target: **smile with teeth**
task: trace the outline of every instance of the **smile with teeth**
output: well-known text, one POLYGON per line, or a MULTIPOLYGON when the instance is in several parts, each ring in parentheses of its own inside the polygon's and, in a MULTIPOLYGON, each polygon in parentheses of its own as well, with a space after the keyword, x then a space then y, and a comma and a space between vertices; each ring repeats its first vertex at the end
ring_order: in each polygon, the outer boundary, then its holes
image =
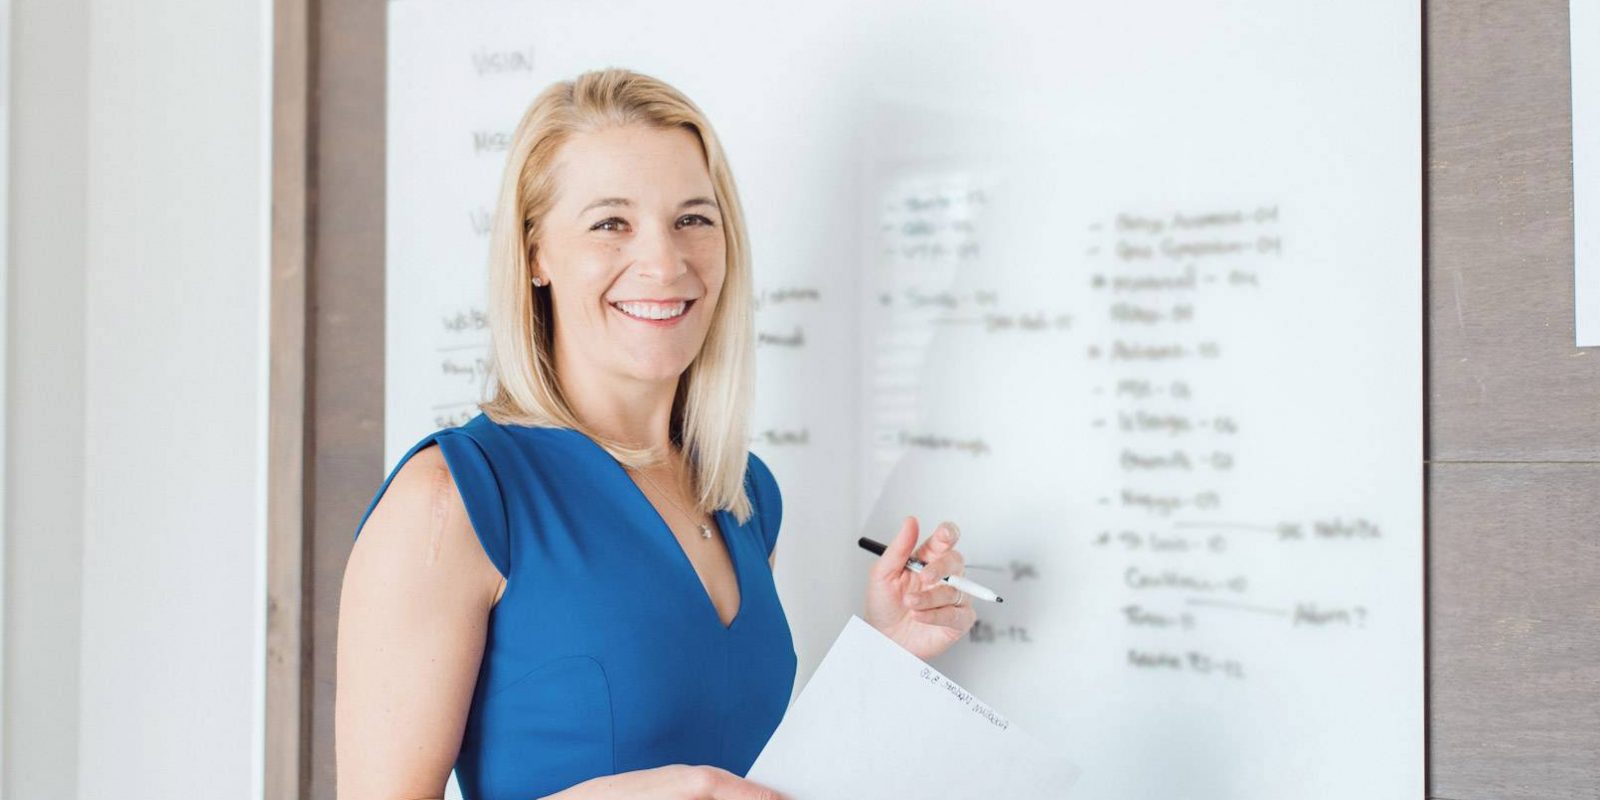
POLYGON ((676 318, 684 314, 689 306, 694 301, 682 301, 667 303, 625 301, 621 302, 611 302, 612 306, 628 316, 644 320, 664 320, 676 318))

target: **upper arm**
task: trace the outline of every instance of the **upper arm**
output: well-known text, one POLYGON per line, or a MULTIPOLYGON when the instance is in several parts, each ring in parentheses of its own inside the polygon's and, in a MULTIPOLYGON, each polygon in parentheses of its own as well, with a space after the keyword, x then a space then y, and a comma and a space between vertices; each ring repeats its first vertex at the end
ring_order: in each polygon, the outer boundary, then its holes
POLYGON ((399 468, 363 523, 347 564, 342 584, 336 651, 335 733, 337 793, 341 800, 402 797, 442 797, 449 772, 458 753, 483 651, 490 610, 503 577, 478 540, 439 446, 421 448, 399 468))

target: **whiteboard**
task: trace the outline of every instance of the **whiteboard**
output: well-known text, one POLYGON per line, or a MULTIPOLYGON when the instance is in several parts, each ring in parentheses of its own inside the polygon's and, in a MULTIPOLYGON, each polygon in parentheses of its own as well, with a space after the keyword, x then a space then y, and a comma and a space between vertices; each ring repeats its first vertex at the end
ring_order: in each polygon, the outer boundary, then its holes
POLYGON ((390 465, 424 433, 469 419, 486 390, 487 333, 483 320, 487 225, 508 136, 528 101, 547 84, 602 66, 628 66, 675 84, 706 111, 726 147, 750 221, 758 306, 758 389, 751 447, 774 468, 786 501, 777 577, 800 657, 799 689, 860 600, 870 558, 853 544, 862 533, 887 540, 902 515, 959 522, 970 574, 1008 599, 979 609, 979 625, 935 665, 1079 764, 1078 796, 1101 798, 1416 798, 1423 788, 1421 160, 1420 19, 1416 4, 1271 2, 1038 4, 824 0, 782 10, 751 3, 670 4, 399 0, 389 7, 386 454, 390 465))

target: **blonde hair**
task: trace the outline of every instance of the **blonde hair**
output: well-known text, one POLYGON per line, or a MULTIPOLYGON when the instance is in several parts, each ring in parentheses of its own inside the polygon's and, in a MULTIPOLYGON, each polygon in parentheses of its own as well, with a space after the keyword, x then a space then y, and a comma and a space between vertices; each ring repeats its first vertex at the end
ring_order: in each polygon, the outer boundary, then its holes
POLYGON ((532 287, 532 264, 543 218, 552 205, 556 189, 555 160, 559 149, 573 134, 626 125, 686 128, 699 138, 723 223, 727 261, 724 282, 701 350, 679 379, 669 425, 672 437, 688 456, 697 505, 703 511, 729 509, 742 525, 752 510, 743 488, 748 456, 748 407, 753 388, 753 295, 747 234, 735 184, 719 141, 703 112, 684 95, 660 80, 624 69, 613 68, 582 73, 576 79, 552 84, 533 100, 514 131, 491 229, 488 314, 492 343, 491 373, 496 383, 494 396, 479 408, 497 423, 572 428, 586 434, 625 466, 638 467, 655 462, 661 454, 601 436, 580 421, 562 393, 554 367, 553 320, 549 286, 532 287))

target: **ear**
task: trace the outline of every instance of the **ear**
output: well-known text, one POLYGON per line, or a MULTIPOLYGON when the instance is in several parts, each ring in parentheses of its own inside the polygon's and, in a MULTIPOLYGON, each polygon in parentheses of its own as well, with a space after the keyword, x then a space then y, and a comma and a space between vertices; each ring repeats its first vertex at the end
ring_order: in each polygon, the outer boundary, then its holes
POLYGON ((539 247, 530 245, 528 257, 529 269, 533 285, 538 286, 548 285, 548 276, 543 267, 539 247))

